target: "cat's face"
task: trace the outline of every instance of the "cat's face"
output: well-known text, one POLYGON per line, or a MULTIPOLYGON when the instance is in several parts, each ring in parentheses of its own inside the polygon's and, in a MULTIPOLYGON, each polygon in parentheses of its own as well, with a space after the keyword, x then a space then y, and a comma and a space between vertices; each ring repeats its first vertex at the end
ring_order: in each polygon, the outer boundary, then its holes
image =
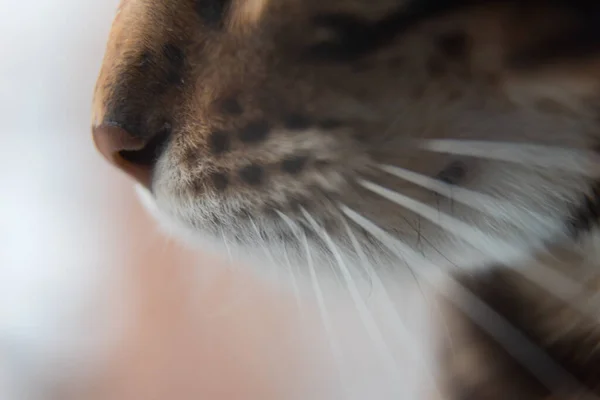
POLYGON ((95 93, 93 122, 95 143, 106 156, 145 185, 162 220, 194 234, 211 236, 250 248, 282 249, 303 258, 305 248, 332 262, 339 256, 393 259, 417 265, 424 257, 440 265, 480 265, 498 260, 508 261, 548 241, 559 240, 587 227, 596 216, 595 191, 599 124, 600 44, 598 26, 592 18, 590 1, 541 1, 312 0, 124 0, 115 21, 95 93))

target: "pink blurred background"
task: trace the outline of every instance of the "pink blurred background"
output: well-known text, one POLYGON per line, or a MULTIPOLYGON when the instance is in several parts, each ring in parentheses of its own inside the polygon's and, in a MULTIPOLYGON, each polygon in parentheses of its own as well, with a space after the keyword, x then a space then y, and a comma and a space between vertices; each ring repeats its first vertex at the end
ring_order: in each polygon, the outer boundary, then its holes
POLYGON ((66 0, 36 0, 28 2, 3 2, 0 29, 0 112, 2 123, 0 143, 0 396, 1 400, 71 399, 281 399, 283 390, 290 391, 289 380, 312 368, 301 368, 299 342, 288 345, 296 330, 291 303, 210 254, 186 251, 160 233, 138 203, 130 181, 98 157, 90 139, 90 110, 92 93, 117 0, 97 2, 66 0))
MULTIPOLYGON (((117 0, 98 2, 67 0, 36 0, 25 2, 1 0, 0 49, 0 133, 0 400, 151 400, 155 399, 266 400, 332 400, 351 392, 353 400, 421 398, 407 395, 397 396, 398 388, 407 393, 420 384, 414 363, 405 350, 392 317, 386 327, 391 301, 369 290, 369 299, 398 366, 389 374, 351 301, 334 291, 325 290, 330 321, 343 354, 334 362, 332 349, 315 306, 305 299, 300 312, 292 295, 268 285, 240 266, 233 266, 209 251, 184 249, 174 239, 164 236, 139 204, 131 181, 103 160, 92 145, 90 126, 91 100, 117 0)), ((406 315, 418 314, 404 291, 398 291, 392 309, 401 305, 406 315)))

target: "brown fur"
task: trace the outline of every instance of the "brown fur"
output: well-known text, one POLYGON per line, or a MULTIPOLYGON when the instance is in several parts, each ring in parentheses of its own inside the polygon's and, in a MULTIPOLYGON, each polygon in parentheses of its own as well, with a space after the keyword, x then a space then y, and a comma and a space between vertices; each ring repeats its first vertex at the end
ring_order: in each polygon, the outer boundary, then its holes
MULTIPOLYGON (((347 176, 368 174, 372 158, 381 163, 401 163, 402 167, 433 177, 456 157, 421 152, 402 143, 411 139, 438 138, 487 139, 593 148, 598 140, 598 113, 600 86, 600 41, 591 40, 598 30, 584 7, 594 2, 512 1, 448 2, 448 11, 413 21, 399 34, 392 32, 385 43, 362 54, 338 54, 343 60, 328 59, 345 33, 329 25, 314 24, 314 17, 335 14, 362 26, 380 22, 410 2, 395 0, 234 0, 223 9, 209 9, 210 15, 195 12, 192 0, 130 0, 123 2, 111 34, 94 98, 93 125, 114 123, 143 138, 166 128, 172 133, 168 147, 169 189, 185 200, 216 198, 231 205, 232 212, 257 212, 273 206, 284 211, 299 203, 319 212, 331 197, 344 199, 351 206, 371 205, 364 212, 377 222, 400 221, 414 216, 400 212, 385 214, 387 206, 344 181, 347 176), (467 111, 505 115, 528 109, 539 115, 575 125, 578 135, 561 132, 505 131, 502 138, 480 131, 461 131, 457 127, 467 111), (319 191, 328 192, 321 200, 308 197, 319 191), (333 46, 332 52, 319 52, 322 45, 333 46), (386 155, 385 148, 393 148, 397 152, 386 155)), ((599 326, 506 269, 499 267, 496 271, 463 279, 465 284, 600 396, 600 360, 595 353, 600 345, 599 326)), ((450 312, 455 337, 448 363, 452 399, 547 399, 551 394, 470 323, 450 312)), ((469 173, 460 178, 465 186, 479 188, 481 161, 467 159, 469 173)), ((403 193, 433 205, 438 197, 414 185, 403 185, 403 193)), ((578 256, 570 254, 546 262, 571 276, 578 256)), ((439 229, 431 225, 422 229, 435 238, 439 229)), ((571 182, 578 190, 590 183, 584 180, 571 182)), ((417 240, 409 228, 406 241, 417 240)), ((393 185, 383 177, 377 177, 382 184, 393 185)), ((563 179, 555 174, 548 181, 563 179)))
MULTIPOLYGON (((547 399, 554 395, 561 399, 588 399, 592 392, 600 396, 600 326, 597 320, 598 301, 591 301, 590 297, 599 292, 600 280, 594 270, 598 267, 596 263, 585 265, 590 262, 571 252, 557 249, 539 257, 537 261, 543 266, 577 279, 584 286, 584 292, 572 296, 568 304, 518 273, 500 266, 481 277, 466 277, 462 280, 466 287, 491 307, 527 337, 533 345, 538 346, 569 374, 582 384, 580 388, 573 388, 565 381, 558 380, 554 382, 561 393, 552 393, 500 345, 473 322, 467 320, 455 310, 448 312, 448 323, 452 328, 446 351, 448 363, 448 386, 461 399, 547 399), (574 309, 574 303, 582 308, 574 309)), ((526 271, 540 267, 523 265, 518 270, 526 271)))
MULTIPOLYGON (((301 63, 296 59, 305 47, 322 38, 321 34, 307 30, 310 16, 328 12, 358 13, 361 17, 375 19, 396 8, 397 1, 379 1, 367 6, 361 1, 333 1, 327 2, 288 0, 271 3, 257 0, 233 2, 228 26, 217 32, 203 26, 184 1, 154 2, 140 0, 124 2, 114 26, 96 91, 93 120, 95 125, 115 117, 110 115, 124 101, 142 123, 140 135, 159 129, 164 120, 175 121, 180 132, 174 140, 173 151, 183 160, 191 152, 216 168, 229 169, 233 167, 230 159, 213 160, 205 148, 209 133, 216 129, 233 130, 259 118, 277 127, 288 113, 302 113, 314 120, 335 118, 365 125, 369 131, 385 131, 394 119, 399 107, 395 92, 398 86, 405 87, 416 104, 425 96, 435 98, 439 108, 456 98, 466 98, 465 90, 482 91, 505 102, 505 107, 515 107, 517 102, 530 105, 549 104, 559 84, 561 98, 556 100, 553 110, 570 108, 580 113, 588 111, 597 93, 597 63, 592 59, 571 66, 567 59, 556 66, 536 65, 515 69, 510 62, 570 27, 571 15, 552 8, 523 7, 533 18, 525 18, 523 8, 511 2, 475 7, 416 25, 410 33, 399 38, 397 47, 345 65, 321 65, 309 62, 301 63), (181 84, 159 82, 170 69, 161 53, 161 47, 169 42, 183 49, 186 59, 181 84), (218 110, 218 101, 235 96, 245 112, 234 119, 218 110), (464 48, 459 54, 448 54, 442 43, 444 35, 464 35, 464 48), (154 56, 147 70, 139 66, 145 52, 154 56), (240 30, 234 27, 250 20, 254 26, 240 30), (272 35, 284 26, 285 34, 274 39, 272 35), (410 54, 419 47, 422 55, 410 54), (384 123, 374 123, 375 116, 384 123)), ((263 164, 277 162, 280 157, 268 157, 259 146, 257 155, 263 164)), ((341 135, 350 147, 356 145, 345 135, 341 135)), ((235 145, 246 155, 248 149, 235 145)), ((415 121, 416 128, 425 121, 415 121)), ((422 112, 424 120, 431 117, 422 112)))

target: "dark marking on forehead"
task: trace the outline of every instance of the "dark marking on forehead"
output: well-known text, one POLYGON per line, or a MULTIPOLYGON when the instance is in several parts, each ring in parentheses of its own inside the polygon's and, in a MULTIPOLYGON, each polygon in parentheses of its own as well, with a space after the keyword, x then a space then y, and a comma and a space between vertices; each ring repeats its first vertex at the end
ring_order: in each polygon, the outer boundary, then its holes
POLYGON ((284 159, 281 164, 281 167, 284 172, 294 175, 299 173, 303 170, 306 165, 308 160, 308 156, 295 156, 284 159))
POLYGON ((253 122, 247 125, 240 130, 239 135, 240 140, 245 143, 255 143, 263 140, 267 137, 270 128, 268 123, 263 120, 259 121, 253 122))
POLYGON ((207 26, 213 28, 219 28, 223 26, 223 22, 230 0, 194 0, 194 8, 203 23, 207 26))
POLYGON ((259 185, 263 180, 264 171, 262 167, 256 164, 251 164, 244 167, 239 171, 239 175, 242 181, 250 185, 259 185))
POLYGON ((240 104, 236 99, 232 97, 228 97, 221 100, 217 102, 217 106, 220 111, 225 114, 232 115, 238 115, 242 114, 243 110, 242 106, 240 104))
POLYGON ((359 16, 346 13, 335 13, 318 15, 313 21, 317 27, 328 29, 334 34, 332 40, 316 44, 308 49, 308 55, 311 59, 334 62, 345 62, 359 59, 382 48, 391 44, 398 37, 428 19, 438 17, 477 3, 477 1, 469 0, 412 0, 394 9, 379 21, 369 21, 359 16))
POLYGON ((289 130, 304 130, 310 127, 311 123, 310 119, 308 117, 301 114, 294 113, 294 114, 287 115, 284 119, 284 127, 289 130))
MULTIPOLYGON (((315 61, 336 62, 345 62, 358 60, 383 48, 390 45, 400 36, 419 26, 423 22, 463 10, 468 7, 479 6, 486 4, 503 3, 498 0, 408 0, 377 21, 369 21, 361 16, 347 13, 333 13, 317 15, 312 21, 317 28, 328 29, 333 33, 331 40, 318 43, 308 48, 307 57, 315 61)), ((515 5, 524 4, 544 8, 544 3, 556 6, 562 6, 567 10, 586 18, 578 25, 584 27, 578 36, 565 39, 569 45, 578 44, 583 48, 588 49, 592 43, 597 47, 600 28, 600 7, 598 2, 594 0, 547 0, 546 2, 537 0, 505 0, 504 3, 515 5)), ((553 49, 552 45, 553 41, 549 41, 549 50, 553 49)))
POLYGON ((552 35, 545 35, 531 45, 510 56, 508 61, 513 68, 529 68, 552 63, 559 63, 597 57, 600 53, 600 2, 592 0, 572 0, 571 2, 554 0, 561 8, 566 20, 573 19, 573 24, 567 28, 557 29, 552 35))
POLYGON ((230 148, 230 137, 228 132, 220 130, 212 132, 209 137, 208 141, 211 151, 215 154, 220 154, 229 150, 230 148))
POLYGON ((444 55, 450 58, 457 59, 463 59, 468 56, 469 44, 469 39, 466 33, 462 31, 453 31, 442 35, 437 38, 436 43, 439 48, 444 55))
POLYGON ((212 174, 211 173, 210 178, 216 190, 222 191, 224 190, 228 187, 229 183, 229 179, 227 175, 225 173, 221 172, 216 172, 212 174))

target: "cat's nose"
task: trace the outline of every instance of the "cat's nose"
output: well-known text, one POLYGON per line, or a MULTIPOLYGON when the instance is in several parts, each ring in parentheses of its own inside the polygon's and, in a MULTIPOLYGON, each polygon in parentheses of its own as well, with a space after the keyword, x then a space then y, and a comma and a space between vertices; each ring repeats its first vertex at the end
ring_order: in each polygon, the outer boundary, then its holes
POLYGON ((163 151, 169 135, 169 130, 165 129, 160 131, 151 137, 141 137, 133 134, 115 124, 101 124, 101 125, 93 127, 92 131, 95 144, 100 153, 111 163, 119 168, 131 176, 146 187, 150 188, 152 181, 153 170, 158 159, 163 151))

